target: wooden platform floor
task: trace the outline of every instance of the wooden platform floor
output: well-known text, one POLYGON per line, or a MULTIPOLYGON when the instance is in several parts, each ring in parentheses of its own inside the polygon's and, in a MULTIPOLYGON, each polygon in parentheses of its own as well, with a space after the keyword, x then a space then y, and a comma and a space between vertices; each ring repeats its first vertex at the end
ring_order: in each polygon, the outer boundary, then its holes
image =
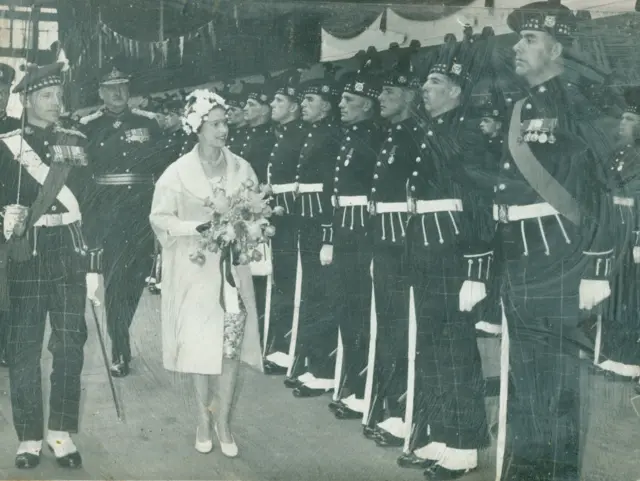
MULTIPOLYGON (((17 442, 11 421, 8 373, 0 370, 0 478, 5 479, 51 479, 212 480, 262 480, 285 481, 320 480, 387 481, 424 479, 421 472, 398 468, 395 461, 401 450, 379 448, 362 437, 359 421, 337 421, 328 410, 329 396, 303 400, 296 399, 282 386, 282 377, 268 377, 247 368, 242 371, 242 392, 233 427, 242 456, 232 460, 224 457, 217 446, 210 455, 201 455, 194 450, 195 425, 190 387, 186 380, 165 371, 161 364, 159 297, 144 294, 132 331, 135 357, 130 378, 115 380, 125 419, 117 420, 92 318, 88 317, 90 337, 85 350, 86 360, 84 372, 81 432, 75 438, 84 458, 84 469, 74 471, 59 469, 48 451, 38 469, 24 472, 12 467, 17 442)), ((631 405, 632 390, 629 384, 594 375, 591 402, 592 413, 586 459, 585 481, 640 481, 640 418, 631 405)), ((481 469, 463 479, 469 481, 493 481, 495 452, 493 448, 481 453, 481 469)), ((493 374, 497 366, 497 342, 483 339, 482 348, 486 371, 493 374)), ((44 372, 43 379, 47 390, 50 356, 46 349, 43 353, 44 372)), ((495 400, 488 400, 489 417, 495 417, 495 400)))

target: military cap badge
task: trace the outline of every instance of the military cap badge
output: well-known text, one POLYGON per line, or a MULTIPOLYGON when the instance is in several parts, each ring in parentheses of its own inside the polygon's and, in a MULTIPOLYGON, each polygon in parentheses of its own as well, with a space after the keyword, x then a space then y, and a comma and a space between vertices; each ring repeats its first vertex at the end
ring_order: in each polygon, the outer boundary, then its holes
POLYGON ((550 28, 551 28, 555 27, 556 23, 556 17, 553 15, 546 15, 544 21, 544 26, 550 28))
POLYGON ((356 82, 354 87, 355 91, 359 92, 363 92, 364 90, 364 84, 361 82, 356 82))
POLYGON ((399 76, 398 78, 398 82, 401 84, 406 84, 407 82, 407 78, 404 76, 399 76))
POLYGON ((459 76, 462 71, 462 65, 457 63, 454 63, 452 66, 451 71, 454 74, 459 76))
POLYGON ((329 93, 330 89, 329 86, 325 85, 323 85, 321 89, 322 93, 329 93))
POLYGON ((295 94, 295 89, 291 87, 287 88, 287 94, 290 96, 294 96, 295 94))

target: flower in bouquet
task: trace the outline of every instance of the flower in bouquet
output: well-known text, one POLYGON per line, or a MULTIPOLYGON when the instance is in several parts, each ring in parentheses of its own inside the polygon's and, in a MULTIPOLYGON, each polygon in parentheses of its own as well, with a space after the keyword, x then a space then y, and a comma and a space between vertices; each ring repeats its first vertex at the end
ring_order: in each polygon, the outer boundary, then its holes
POLYGON ((217 107, 220 107, 226 110, 228 108, 224 99, 216 93, 205 89, 196 89, 187 96, 187 103, 181 120, 184 131, 188 134, 197 133, 202 124, 206 119, 211 110, 217 107))

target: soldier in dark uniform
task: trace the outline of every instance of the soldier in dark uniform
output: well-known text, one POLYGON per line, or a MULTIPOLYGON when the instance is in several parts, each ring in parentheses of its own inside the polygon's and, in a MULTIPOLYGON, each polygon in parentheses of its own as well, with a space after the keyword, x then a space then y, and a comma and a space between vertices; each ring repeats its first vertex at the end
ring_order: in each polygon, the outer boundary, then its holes
POLYGON ((367 234, 369 225, 368 200, 374 168, 379 148, 378 96, 381 90, 381 81, 372 70, 375 58, 365 59, 363 67, 357 72, 345 74, 341 80, 345 84, 339 106, 345 131, 335 165, 335 175, 332 191, 332 201, 334 208, 332 223, 333 239, 325 238, 321 253, 321 262, 334 265, 336 275, 334 307, 334 317, 339 322, 342 351, 341 362, 336 369, 334 400, 329 407, 339 419, 361 419, 364 412, 364 398, 370 326, 371 294, 371 278, 370 271, 372 259, 370 241, 367 234))
MULTIPOLYGON (((0 135, 20 128, 21 124, 19 119, 8 116, 6 110, 10 94, 11 86, 15 77, 15 70, 7 64, 0 63, 0 135)), ((0 366, 4 367, 8 367, 6 355, 6 348, 9 320, 7 311, 0 311, 0 366)))
POLYGON ((323 78, 309 80, 300 88, 302 117, 308 128, 308 132, 299 157, 295 179, 296 185, 296 195, 295 210, 299 234, 298 247, 300 266, 297 276, 300 287, 298 324, 294 319, 289 352, 292 363, 288 372, 289 377, 297 378, 300 383, 292 393, 297 397, 310 397, 320 395, 333 389, 338 332, 338 328, 331 305, 333 301, 332 267, 321 265, 320 253, 324 240, 332 238, 331 220, 333 209, 331 201, 334 173, 334 162, 339 148, 341 135, 339 125, 335 117, 338 92, 334 80, 327 70, 323 78))
POLYGON ((492 192, 488 186, 476 185, 471 174, 483 167, 482 139, 476 123, 467 118, 468 98, 476 71, 484 68, 484 50, 486 43, 480 38, 474 38, 469 30, 460 44, 453 37, 443 44, 422 88, 424 106, 429 118, 427 128, 414 163, 408 191, 412 214, 407 227, 407 238, 411 285, 415 310, 415 321, 410 314, 410 325, 415 322, 415 346, 409 346, 411 364, 408 388, 406 425, 411 425, 406 454, 398 460, 399 464, 426 467, 425 476, 434 480, 457 479, 478 468, 478 449, 490 445, 484 402, 484 384, 481 361, 476 338, 474 313, 459 311, 458 291, 466 276, 468 267, 460 262, 461 246, 471 245, 485 261, 482 274, 483 278, 490 276, 492 243, 495 229, 489 202, 481 200, 491 198, 492 192))
POLYGON ((13 421, 20 443, 15 461, 17 468, 33 468, 39 463, 44 433, 41 358, 47 315, 50 319, 51 331, 48 347, 53 356, 47 442, 59 465, 65 467, 79 467, 83 461, 70 435, 78 430, 82 372, 87 329, 84 315, 87 296, 95 302, 98 285, 101 251, 82 226, 88 212, 91 177, 85 148, 87 139, 79 132, 61 128, 58 123, 62 108, 62 62, 39 67, 30 63, 22 80, 13 91, 21 94, 26 114, 26 127, 2 135, 0 141, 0 193, 4 213, 1 257, 0 300, 10 302, 9 360, 13 421))
POLYGON ((111 339, 113 364, 111 370, 114 377, 123 377, 129 375, 131 352, 129 329, 145 285, 145 279, 152 267, 154 254, 154 237, 148 221, 148 217, 153 191, 154 181, 175 158, 165 151, 166 144, 161 141, 162 130, 155 114, 128 107, 129 91, 129 79, 114 63, 107 65, 100 81, 100 95, 105 107, 79 120, 80 127, 90 140, 89 153, 94 162, 94 193, 96 212, 92 213, 90 229, 95 229, 104 248, 105 282, 105 305, 108 331, 111 339))
POLYGON ((368 409, 363 419, 365 436, 381 446, 402 446, 406 431, 404 424, 404 400, 407 383, 408 351, 408 315, 409 297, 408 268, 405 245, 406 226, 409 215, 407 200, 407 184, 412 174, 415 160, 419 155, 420 143, 423 132, 417 116, 419 81, 411 65, 411 49, 398 52, 398 58, 393 70, 386 73, 379 98, 381 115, 390 125, 381 133, 382 143, 375 166, 369 197, 369 211, 372 216, 369 230, 373 247, 373 273, 375 316, 372 322, 370 350, 375 351, 369 355, 368 373, 366 399, 368 409), (385 421, 385 404, 388 417, 385 421))
MULTIPOLYGON (((264 369, 266 374, 285 374, 291 364, 288 356, 289 342, 288 338, 292 330, 298 250, 297 245, 297 224, 295 216, 295 179, 300 152, 305 141, 307 126, 300 118, 299 91, 299 73, 280 78, 281 84, 277 88, 271 105, 276 141, 270 154, 267 169, 267 180, 272 192, 272 207, 279 207, 284 212, 279 216, 273 216, 271 220, 276 228, 276 235, 271 239, 273 268, 272 281, 272 293, 269 305, 265 311, 264 350, 264 369)), ((289 387, 295 387, 290 378, 284 382, 289 387)))
POLYGON ((267 183, 267 166, 269 159, 269 155, 273 149, 275 137, 271 120, 271 109, 270 104, 273 99, 272 82, 268 78, 263 84, 246 84, 248 92, 246 104, 244 108, 244 114, 247 124, 245 128, 245 135, 237 155, 248 161, 254 169, 260 183, 267 183))
MULTIPOLYGON (((503 358, 501 376, 510 376, 514 389, 500 394, 507 397, 507 412, 501 410, 498 444, 505 445, 506 457, 498 456, 498 467, 505 481, 536 479, 572 481, 580 479, 580 446, 587 413, 581 400, 581 383, 588 380, 579 359, 580 346, 590 347, 578 327, 582 308, 590 309, 602 302, 610 292, 608 279, 615 264, 612 235, 607 220, 612 217, 607 200, 607 181, 599 153, 609 140, 596 126, 601 114, 576 86, 564 77, 563 49, 571 43, 577 20, 569 9, 556 3, 539 2, 524 6, 509 15, 507 24, 522 37, 515 47, 515 71, 527 84, 526 96, 515 103, 509 117, 507 144, 495 187, 494 218, 500 222, 499 233, 504 261, 502 295, 506 321, 503 325, 503 358)), ((477 260, 468 255, 472 269, 460 292, 461 309, 468 310, 484 296, 484 282, 478 277, 477 260)))
POLYGON ((600 359, 596 359, 596 363, 603 369, 630 378, 640 378, 640 283, 640 102, 640 87, 630 87, 625 90, 626 105, 619 125, 619 144, 613 152, 607 167, 621 177, 622 185, 615 187, 613 193, 613 202, 619 214, 616 218, 619 222, 629 222, 634 234, 629 244, 625 248, 622 255, 621 268, 616 272, 612 287, 612 297, 607 301, 608 307, 603 314, 600 341, 600 359))
POLYGON ((247 123, 244 110, 246 105, 246 92, 244 89, 240 92, 232 92, 230 88, 224 92, 223 96, 226 100, 229 107, 227 114, 229 127, 229 133, 227 143, 228 148, 238 156, 246 135, 247 123))

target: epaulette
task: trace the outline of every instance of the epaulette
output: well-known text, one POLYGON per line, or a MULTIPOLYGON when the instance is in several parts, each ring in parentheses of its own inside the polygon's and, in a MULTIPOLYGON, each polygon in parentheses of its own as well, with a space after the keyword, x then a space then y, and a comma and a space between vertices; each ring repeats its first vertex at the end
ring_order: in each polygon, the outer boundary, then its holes
POLYGON ((158 119, 158 115, 152 112, 136 108, 132 108, 131 111, 134 114, 142 116, 152 120, 156 120, 158 119))
POLYGON ((77 130, 64 128, 60 127, 56 127, 55 131, 58 132, 67 134, 74 135, 81 137, 85 139, 87 138, 83 133, 77 130))
POLYGON ((0 139, 3 139, 15 136, 16 135, 20 135, 21 133, 21 129, 17 129, 6 133, 0 134, 0 139))
POLYGON ((79 123, 84 125, 103 116, 103 111, 104 110, 100 109, 93 113, 80 118, 79 123))

